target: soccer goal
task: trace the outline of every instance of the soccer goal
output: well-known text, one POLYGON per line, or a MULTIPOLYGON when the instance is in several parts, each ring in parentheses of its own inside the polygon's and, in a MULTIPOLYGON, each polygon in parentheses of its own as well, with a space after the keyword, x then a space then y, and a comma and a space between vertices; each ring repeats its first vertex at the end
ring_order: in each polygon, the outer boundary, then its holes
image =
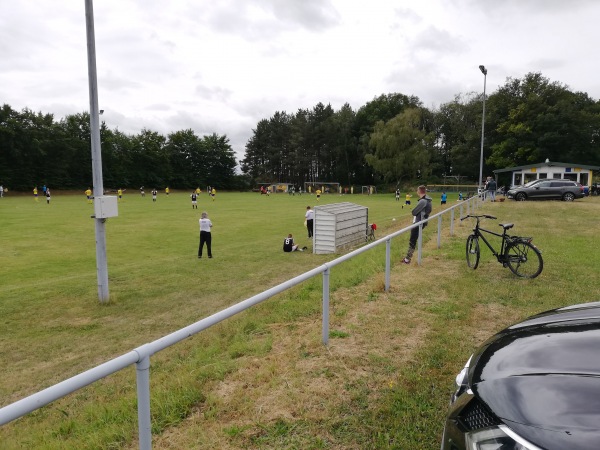
POLYGON ((368 185, 366 186, 362 186, 362 194, 370 195, 372 194, 376 194, 377 192, 376 186, 372 185, 368 185))
POLYGON ((337 182, 305 182, 304 185, 305 192, 314 194, 317 190, 321 190, 321 194, 340 194, 340 184, 337 182))

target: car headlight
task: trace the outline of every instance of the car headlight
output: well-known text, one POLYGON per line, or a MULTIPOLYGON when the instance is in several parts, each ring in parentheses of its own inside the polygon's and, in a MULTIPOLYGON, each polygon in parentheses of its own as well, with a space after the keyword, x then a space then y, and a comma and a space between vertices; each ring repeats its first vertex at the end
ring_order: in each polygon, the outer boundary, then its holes
POLYGON ((505 425, 501 425, 497 427, 488 428, 467 433, 465 437, 466 448, 469 450, 543 450, 527 441, 516 434, 505 425))

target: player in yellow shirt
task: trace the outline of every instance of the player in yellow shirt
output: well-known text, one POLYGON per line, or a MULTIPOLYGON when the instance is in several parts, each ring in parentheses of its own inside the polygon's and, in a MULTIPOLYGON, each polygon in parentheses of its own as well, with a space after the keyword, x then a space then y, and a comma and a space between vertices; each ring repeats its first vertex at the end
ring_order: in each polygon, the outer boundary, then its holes
POLYGON ((198 186, 196 189, 196 193, 197 195, 201 194, 201 190, 198 186))
POLYGON ((403 205, 402 206, 403 209, 405 205, 411 206, 411 200, 410 200, 412 196, 411 194, 407 193, 405 199, 405 204, 403 205))
POLYGON ((123 190, 120 187, 117 192, 119 201, 123 200, 122 199, 123 190))
POLYGON ((321 190, 319 189, 317 189, 316 192, 316 198, 318 202, 320 199, 321 194, 321 190))
POLYGON ((213 202, 215 201, 216 191, 217 190, 213 187, 210 194, 213 202))
POLYGON ((166 187, 165 190, 166 195, 168 196, 170 191, 169 187, 166 187))
POLYGON ((33 192, 34 198, 36 202, 40 201, 38 199, 38 191, 37 187, 34 187, 33 192))
POLYGON ((88 188, 85 192, 85 194, 87 198, 87 203, 90 204, 92 203, 92 192, 90 188, 88 188))

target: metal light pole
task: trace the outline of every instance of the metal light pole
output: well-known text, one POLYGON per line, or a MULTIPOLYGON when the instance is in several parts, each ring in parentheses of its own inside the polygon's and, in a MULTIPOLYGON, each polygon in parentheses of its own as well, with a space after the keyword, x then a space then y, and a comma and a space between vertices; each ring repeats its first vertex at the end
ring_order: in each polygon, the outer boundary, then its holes
POLYGON ((483 159, 484 137, 484 132, 485 112, 486 90, 486 84, 487 70, 484 65, 480 65, 479 68, 482 73, 483 73, 484 77, 483 103, 482 125, 481 130, 481 144, 480 161, 479 182, 478 189, 481 189, 483 185, 482 183, 483 167, 483 159))
MULTIPOLYGON (((101 154, 98 100, 96 60, 93 8, 92 0, 85 0, 87 46, 90 112, 91 142, 94 198, 95 200, 104 195, 101 154)), ((95 217, 95 228, 96 248, 98 295, 101 303, 109 301, 108 274, 106 252, 105 220, 107 219, 95 217)))

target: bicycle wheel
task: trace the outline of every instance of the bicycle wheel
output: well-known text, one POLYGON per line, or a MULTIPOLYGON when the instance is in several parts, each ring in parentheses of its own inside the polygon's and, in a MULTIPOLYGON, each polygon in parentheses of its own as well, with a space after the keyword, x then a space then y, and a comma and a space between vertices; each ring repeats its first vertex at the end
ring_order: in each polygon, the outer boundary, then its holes
POLYGON ((468 268, 477 269, 480 257, 480 249, 478 239, 478 237, 474 235, 470 235, 467 239, 466 244, 466 257, 468 268))
POLYGON ((504 256, 505 257, 505 261, 509 268, 515 275, 526 278, 535 278, 542 272, 543 266, 543 262, 541 254, 537 248, 528 242, 515 242, 507 245, 504 256))

